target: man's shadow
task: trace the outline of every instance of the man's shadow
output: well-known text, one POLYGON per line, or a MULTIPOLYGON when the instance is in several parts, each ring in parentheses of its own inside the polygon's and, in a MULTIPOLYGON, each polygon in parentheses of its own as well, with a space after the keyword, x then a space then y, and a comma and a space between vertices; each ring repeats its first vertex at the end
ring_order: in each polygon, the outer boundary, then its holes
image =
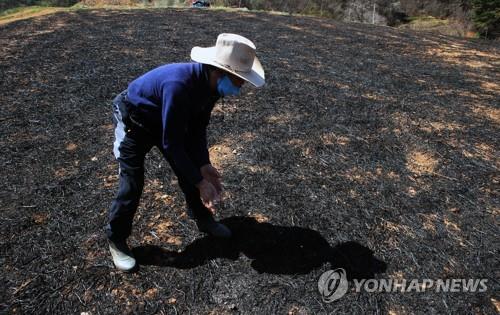
POLYGON ((328 262, 332 269, 339 268, 345 268, 348 279, 368 279, 373 278, 375 273, 380 273, 386 271, 386 263, 374 257, 371 249, 352 241, 341 243, 333 247, 316 231, 307 228, 279 226, 267 223, 260 223, 250 217, 230 217, 220 221, 230 228, 233 233, 232 239, 219 239, 208 236, 196 240, 190 244, 181 252, 169 251, 157 246, 150 245, 135 247, 133 251, 139 265, 149 265, 166 266, 183 269, 193 268, 202 265, 215 258, 225 258, 233 260, 237 260, 242 253, 252 260, 251 266, 260 273, 283 274, 306 274, 328 262))

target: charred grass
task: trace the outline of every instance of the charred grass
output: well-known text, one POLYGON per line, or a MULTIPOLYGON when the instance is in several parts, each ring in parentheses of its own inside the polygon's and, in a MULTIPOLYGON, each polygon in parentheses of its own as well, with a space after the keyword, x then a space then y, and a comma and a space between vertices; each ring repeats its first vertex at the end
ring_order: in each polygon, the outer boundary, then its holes
POLYGON ((381 313, 498 313, 499 242, 498 237, 499 194, 500 54, 498 43, 468 40, 367 25, 338 23, 323 19, 221 11, 160 9, 156 10, 87 10, 61 13, 0 25, 1 173, 3 184, 1 195, 1 309, 9 313, 77 313, 108 314, 131 313, 263 313, 311 314, 332 312, 356 314, 381 313), (110 102, 133 78, 158 65, 189 60, 191 46, 211 46, 220 32, 235 32, 251 38, 257 45, 258 55, 266 70, 267 84, 260 90, 248 88, 242 97, 226 100, 215 108, 209 130, 212 162, 223 171, 226 199, 218 215, 237 231, 237 239, 229 243, 215 242, 198 233, 184 213, 183 200, 171 171, 156 150, 146 160, 146 185, 130 242, 144 259, 139 273, 124 275, 113 270, 103 234, 106 214, 117 185, 117 166, 112 155, 113 133, 110 102), (488 291, 483 293, 365 293, 350 292, 336 303, 324 304, 317 290, 318 276, 335 264, 321 255, 344 242, 355 242, 373 251, 376 257, 387 264, 387 270, 376 277, 396 279, 488 278, 488 291), (153 252, 164 258, 160 261, 147 260, 153 252))

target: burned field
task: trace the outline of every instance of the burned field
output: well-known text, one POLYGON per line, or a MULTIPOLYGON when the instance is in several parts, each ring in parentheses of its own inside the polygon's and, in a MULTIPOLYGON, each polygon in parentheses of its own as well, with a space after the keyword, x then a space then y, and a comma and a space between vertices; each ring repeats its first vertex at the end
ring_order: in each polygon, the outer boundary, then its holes
POLYGON ((98 10, 59 13, 0 26, 1 174, 4 182, 1 194, 0 262, 1 270, 0 311, 10 313, 77 313, 108 314, 131 313, 263 313, 309 314, 335 312, 357 314, 376 313, 497 313, 499 306, 499 197, 500 51, 498 42, 488 43, 358 24, 346 24, 320 19, 265 14, 212 11, 153 10, 111 11, 98 10), (191 46, 211 46, 220 32, 235 32, 253 39, 266 72, 267 84, 261 89, 246 88, 244 96, 219 102, 213 113, 209 133, 212 163, 222 170, 226 195, 218 216, 234 229, 235 239, 223 243, 201 235, 184 212, 183 198, 173 175, 156 149, 147 158, 145 188, 130 242, 142 265, 138 273, 125 275, 114 270, 102 231, 117 182, 117 167, 112 154, 113 133, 110 102, 133 78, 163 63, 188 61, 191 46), (487 292, 349 292, 335 303, 323 303, 316 286, 321 273, 341 265, 354 277, 374 277, 388 279, 488 279, 487 292))

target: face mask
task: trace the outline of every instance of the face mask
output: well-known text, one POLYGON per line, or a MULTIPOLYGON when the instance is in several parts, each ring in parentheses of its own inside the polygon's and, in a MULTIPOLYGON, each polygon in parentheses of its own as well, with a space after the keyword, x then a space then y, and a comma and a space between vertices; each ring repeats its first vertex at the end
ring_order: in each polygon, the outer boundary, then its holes
POLYGON ((225 75, 217 80, 217 88, 218 92, 222 97, 229 96, 234 96, 239 95, 240 91, 240 87, 235 86, 227 75, 225 75))

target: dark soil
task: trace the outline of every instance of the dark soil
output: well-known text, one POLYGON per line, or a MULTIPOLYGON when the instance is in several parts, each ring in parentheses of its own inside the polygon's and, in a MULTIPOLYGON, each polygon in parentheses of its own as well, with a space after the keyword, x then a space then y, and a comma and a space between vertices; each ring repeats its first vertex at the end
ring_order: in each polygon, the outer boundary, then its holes
POLYGON ((311 314, 316 313, 381 314, 431 313, 497 313, 499 306, 499 203, 500 43, 467 40, 359 24, 344 24, 321 19, 262 14, 196 10, 145 10, 115 11, 97 10, 59 13, 0 26, 0 159, 2 184, 0 204, 0 263, 1 269, 0 312, 65 314, 182 313, 311 314), (188 61, 191 46, 211 46, 220 32, 237 32, 255 41, 268 81, 262 89, 246 88, 243 97, 226 100, 214 109, 210 129, 211 157, 224 174, 225 202, 218 214, 236 232, 233 241, 218 241, 200 234, 184 212, 183 199, 170 169, 156 150, 148 156, 145 189, 130 242, 142 265, 138 273, 122 274, 113 269, 103 232, 108 208, 117 186, 117 166, 112 155, 111 99, 139 75, 163 63, 188 61), (318 277, 326 270, 339 266, 345 267, 351 277, 374 277, 395 279, 488 278, 488 290, 482 293, 402 292, 386 293, 351 292, 331 304, 323 303, 317 288, 318 277))

